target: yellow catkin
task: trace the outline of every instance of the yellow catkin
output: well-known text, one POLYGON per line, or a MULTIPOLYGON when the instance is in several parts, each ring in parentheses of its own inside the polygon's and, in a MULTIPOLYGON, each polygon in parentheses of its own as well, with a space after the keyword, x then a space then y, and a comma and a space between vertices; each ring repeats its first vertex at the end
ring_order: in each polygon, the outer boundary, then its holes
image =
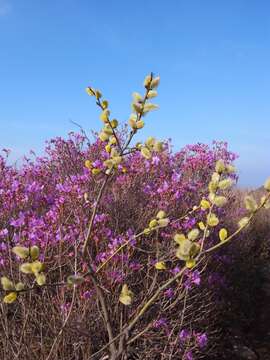
POLYGON ((33 260, 37 260, 39 256, 40 252, 39 247, 35 245, 31 247, 30 250, 30 255, 32 259, 33 260))
POLYGON ((2 278, 1 276, 1 283, 3 290, 8 291, 8 290, 12 290, 14 289, 14 285, 12 281, 7 278, 8 277, 3 276, 2 278))
POLYGON ((133 295, 132 291, 130 291, 127 284, 124 284, 122 288, 121 293, 119 299, 119 300, 122 304, 127 306, 132 304, 133 295))
POLYGON ((220 229, 219 234, 219 238, 221 242, 222 240, 222 242, 226 240, 228 236, 228 232, 225 228, 221 228, 223 229, 220 229))
POLYGON ((16 292, 12 292, 10 293, 3 298, 3 302, 7 304, 10 304, 14 302, 14 300, 15 302, 17 298, 17 294, 16 292))
POLYGON ((166 265, 164 261, 160 261, 162 262, 158 262, 155 264, 155 268, 158 270, 165 270, 166 269, 166 265))
POLYGON ((218 174, 219 172, 219 174, 225 171, 226 167, 223 160, 218 160, 216 163, 215 169, 218 174))
POLYGON ((268 191, 270 191, 270 177, 269 177, 264 184, 264 188, 268 191))
POLYGON ((156 215, 157 219, 161 219, 165 218, 166 214, 165 211, 161 210, 157 213, 157 217, 156 215))
POLYGON ((29 255, 29 248, 21 246, 16 246, 12 248, 12 252, 16 255, 22 259, 26 259, 29 255))

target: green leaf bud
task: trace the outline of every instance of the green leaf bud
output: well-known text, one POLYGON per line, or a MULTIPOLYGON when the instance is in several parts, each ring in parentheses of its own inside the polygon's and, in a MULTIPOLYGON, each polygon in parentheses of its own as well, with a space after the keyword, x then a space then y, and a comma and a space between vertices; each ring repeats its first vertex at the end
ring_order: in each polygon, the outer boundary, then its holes
POLYGON ((101 169, 97 168, 93 168, 91 171, 92 174, 95 175, 99 175, 101 173, 101 169))
POLYGON ((101 103, 102 107, 104 110, 108 108, 109 104, 107 100, 103 100, 101 103))
POLYGON ((39 247, 35 245, 31 247, 30 250, 30 255, 32 260, 37 260, 39 256, 40 252, 39 247))
POLYGON ((83 283, 84 282, 84 278, 82 276, 76 275, 70 275, 69 277, 68 275, 67 282, 70 285, 79 285, 83 283))
POLYGON ((194 257, 199 253, 201 248, 199 244, 197 243, 192 243, 192 245, 190 249, 189 255, 192 257, 194 257))

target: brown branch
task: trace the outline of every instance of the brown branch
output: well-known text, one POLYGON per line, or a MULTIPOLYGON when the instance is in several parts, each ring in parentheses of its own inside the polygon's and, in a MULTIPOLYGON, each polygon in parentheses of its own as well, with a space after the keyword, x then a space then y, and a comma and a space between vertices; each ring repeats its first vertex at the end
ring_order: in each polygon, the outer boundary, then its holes
POLYGON ((120 338, 125 332, 129 332, 140 319, 149 308, 153 304, 160 294, 163 291, 174 282, 182 276, 184 272, 187 268, 185 266, 181 271, 172 278, 168 280, 165 284, 158 288, 154 295, 147 301, 139 312, 132 321, 124 326, 122 331, 118 335, 113 338, 111 342, 109 342, 105 345, 99 350, 97 352, 90 356, 89 360, 93 359, 96 356, 103 352, 106 348, 110 346, 112 342, 114 342, 120 338))
POLYGON ((112 328, 109 317, 107 306, 104 295, 101 289, 98 284, 98 282, 94 273, 91 273, 91 278, 93 282, 102 310, 104 318, 104 322, 106 327, 109 338, 109 340, 110 344, 109 344, 111 356, 111 360, 114 360, 117 353, 117 351, 113 334, 112 328))
POLYGON ((100 201, 102 197, 104 191, 109 179, 109 175, 107 175, 100 188, 96 201, 92 214, 90 220, 87 232, 83 246, 82 253, 83 257, 86 258, 87 254, 87 247, 89 243, 90 239, 90 237, 94 222, 94 220, 98 207, 100 201))

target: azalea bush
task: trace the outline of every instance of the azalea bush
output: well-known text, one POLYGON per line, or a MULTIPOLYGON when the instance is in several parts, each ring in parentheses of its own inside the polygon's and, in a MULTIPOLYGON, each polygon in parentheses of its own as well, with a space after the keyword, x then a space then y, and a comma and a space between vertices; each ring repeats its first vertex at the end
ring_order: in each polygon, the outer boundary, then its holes
POLYGON ((133 93, 132 112, 124 128, 112 117, 109 103, 99 90, 89 87, 85 90, 95 101, 100 111, 102 130, 91 141, 84 132, 71 134, 67 140, 56 138, 47 143, 44 156, 26 160, 20 168, 8 165, 6 156, 0 157, 0 268, 2 289, 0 353, 2 358, 39 359, 125 359, 137 354, 139 359, 193 359, 205 357, 217 352, 219 315, 224 311, 221 295, 224 284, 224 268, 230 259, 221 249, 249 228, 257 214, 269 206, 270 180, 266 180, 264 192, 257 201, 250 194, 244 199, 245 211, 228 226, 227 216, 235 200, 231 189, 238 179, 233 165, 236 155, 228 150, 226 142, 214 142, 211 147, 203 144, 190 145, 177 152, 173 152, 169 141, 162 142, 152 137, 138 143, 138 135, 147 123, 147 115, 158 107, 152 101, 156 96, 160 78, 149 74, 144 81, 144 94, 133 93))

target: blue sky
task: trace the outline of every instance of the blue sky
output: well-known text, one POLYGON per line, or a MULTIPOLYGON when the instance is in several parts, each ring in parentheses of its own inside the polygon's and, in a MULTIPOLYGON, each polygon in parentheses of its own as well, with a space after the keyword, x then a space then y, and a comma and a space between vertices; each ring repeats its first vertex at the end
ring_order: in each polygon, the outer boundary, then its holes
POLYGON ((78 122, 87 130, 99 128, 101 124, 98 118, 98 111, 84 90, 87 85, 98 87, 110 102, 114 117, 125 121, 130 113, 131 91, 141 91, 143 77, 151 71, 162 76, 158 99, 160 110, 150 115, 143 136, 153 135, 159 138, 171 138, 176 150, 188 143, 202 142, 209 143, 214 139, 228 141, 231 149, 241 155, 238 163, 241 179, 240 183, 245 186, 256 186, 262 183, 270 172, 270 1, 230 0, 225 1, 203 0, 131 1, 117 0, 112 1, 74 0, 0 0, 0 148, 11 148, 14 160, 33 149, 40 154, 44 146, 45 139, 60 135, 64 136, 76 128, 70 121, 78 122))

